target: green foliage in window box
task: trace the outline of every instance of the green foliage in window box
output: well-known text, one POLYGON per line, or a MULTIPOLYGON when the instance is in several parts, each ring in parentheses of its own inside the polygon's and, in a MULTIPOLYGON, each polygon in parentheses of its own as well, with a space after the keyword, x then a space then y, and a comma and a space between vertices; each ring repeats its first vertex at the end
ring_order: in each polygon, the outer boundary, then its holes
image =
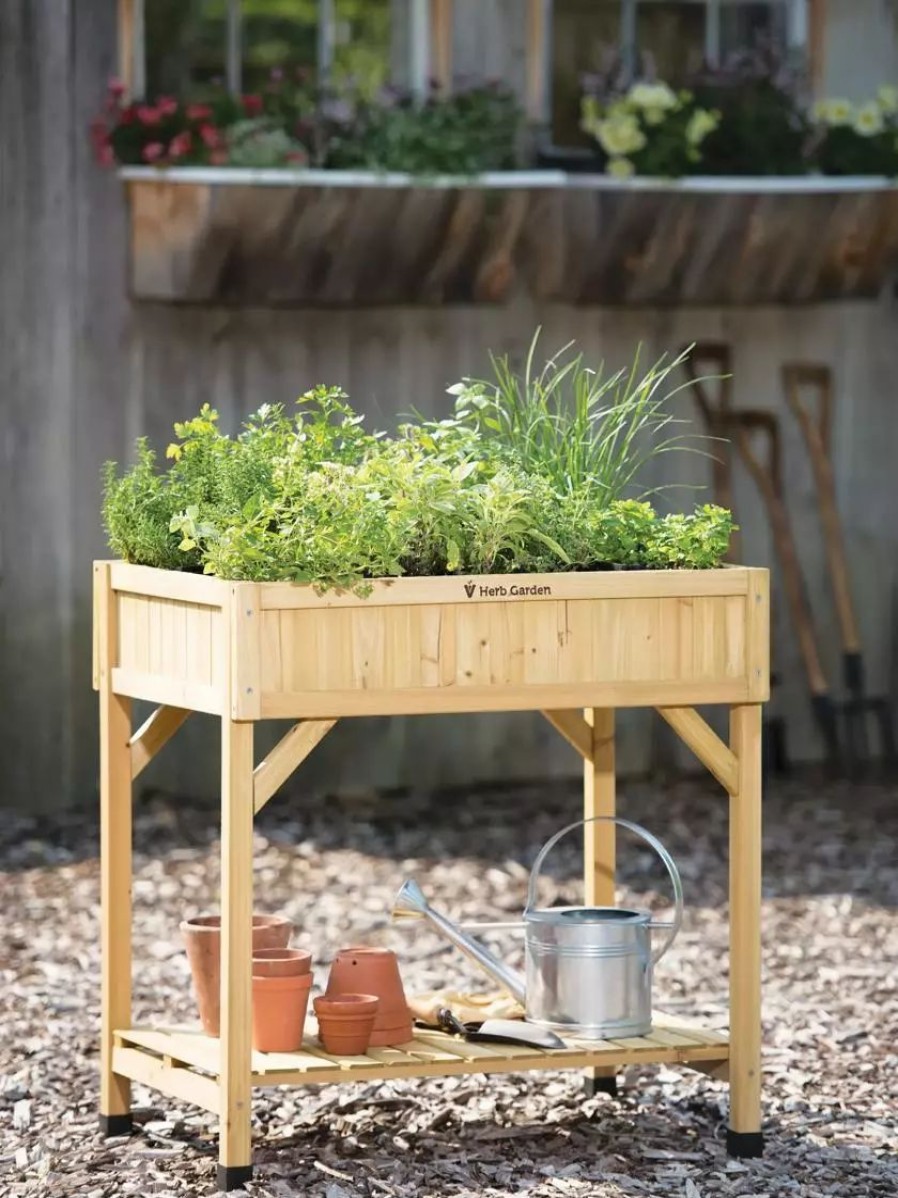
POLYGON ((524 373, 516 376, 505 359, 495 361, 492 381, 465 381, 456 388, 456 413, 446 420, 403 424, 394 436, 367 432, 339 389, 319 387, 302 397, 293 416, 280 405, 261 407, 234 439, 219 431, 217 413, 206 405, 195 419, 176 425, 168 471, 160 472, 147 442, 139 441, 137 463, 120 476, 113 463, 106 466, 104 517, 112 551, 126 561, 172 569, 200 570, 230 579, 287 580, 365 591, 367 579, 386 576, 537 572, 614 568, 707 568, 720 564, 732 530, 731 514, 708 504, 687 515, 658 515, 643 494, 633 498, 641 468, 657 453, 691 447, 669 432, 668 378, 681 359, 657 363, 642 376, 636 368, 606 378, 584 366, 581 357, 558 355, 536 374, 532 347, 524 373))

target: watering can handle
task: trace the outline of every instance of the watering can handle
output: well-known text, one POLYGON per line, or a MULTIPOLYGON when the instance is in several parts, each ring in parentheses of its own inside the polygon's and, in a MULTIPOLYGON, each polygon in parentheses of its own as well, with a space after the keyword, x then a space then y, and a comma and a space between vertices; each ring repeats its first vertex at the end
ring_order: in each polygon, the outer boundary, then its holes
POLYGON ((618 817, 604 817, 598 816, 577 821, 565 827, 555 834, 543 845, 533 865, 530 877, 525 915, 535 908, 537 896, 536 891, 542 865, 547 855, 560 839, 571 831, 589 823, 600 822, 609 822, 628 829, 647 842, 662 860, 670 877, 674 893, 675 909, 673 920, 669 922, 650 921, 650 929, 669 932, 663 944, 652 953, 652 964, 657 964, 671 946, 680 928, 683 912, 683 893, 680 875, 674 860, 658 839, 639 825, 618 817))

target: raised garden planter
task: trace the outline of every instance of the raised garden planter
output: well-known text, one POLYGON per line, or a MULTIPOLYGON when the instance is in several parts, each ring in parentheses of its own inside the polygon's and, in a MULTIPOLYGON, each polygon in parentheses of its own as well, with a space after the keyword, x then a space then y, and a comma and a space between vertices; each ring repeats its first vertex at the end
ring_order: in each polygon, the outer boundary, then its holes
MULTIPOLYGON (((605 1089, 628 1062, 672 1062, 731 1080, 729 1149, 740 1156, 760 1153, 760 705, 768 696, 768 579, 766 570, 742 568, 401 579, 377 584, 367 599, 281 583, 243 583, 104 561, 95 565, 95 682, 100 694, 103 936, 103 1009, 101 1125, 111 1135, 129 1130, 131 1080, 220 1115, 219 1185, 234 1190, 251 1176, 251 1086, 587 1067, 605 1089), (730 794, 730 1036, 658 1015, 648 1037, 593 1043, 568 1037, 562 1051, 467 1043, 445 1034, 416 1032, 410 1043, 349 1058, 329 1054, 309 1035, 297 1053, 251 1052, 252 824, 256 813, 342 716, 539 709, 584 759, 584 815, 614 815, 614 707, 655 706, 730 794), (193 710, 221 716, 222 758, 221 1036, 219 1040, 162 1025, 133 1026, 131 1014, 131 792, 133 780, 193 710), (253 722, 267 717, 292 717, 298 721, 260 765, 253 758, 253 722), (691 705, 720 702, 731 707, 729 745, 722 742, 691 705), (151 700, 160 706, 137 732, 131 726, 131 699, 151 700)), ((614 902, 614 840, 595 823, 585 842, 584 876, 588 904, 614 902)))
POLYGON ((891 181, 872 178, 691 178, 673 181, 542 171, 500 173, 469 178, 423 178, 366 172, 254 170, 227 168, 125 168, 119 172, 127 190, 131 223, 131 292, 136 299, 232 305, 345 306, 504 302, 522 288, 538 300, 583 304, 659 306, 804 303, 876 296, 898 263, 898 189, 891 181))

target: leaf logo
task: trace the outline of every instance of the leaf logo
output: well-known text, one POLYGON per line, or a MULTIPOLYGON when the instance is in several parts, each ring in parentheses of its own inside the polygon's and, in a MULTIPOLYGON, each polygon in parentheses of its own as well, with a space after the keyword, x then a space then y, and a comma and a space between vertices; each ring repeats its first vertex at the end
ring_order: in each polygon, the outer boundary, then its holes
POLYGON ((464 589, 467 596, 470 599, 473 595, 477 585, 472 582, 470 583, 464 584, 464 589))

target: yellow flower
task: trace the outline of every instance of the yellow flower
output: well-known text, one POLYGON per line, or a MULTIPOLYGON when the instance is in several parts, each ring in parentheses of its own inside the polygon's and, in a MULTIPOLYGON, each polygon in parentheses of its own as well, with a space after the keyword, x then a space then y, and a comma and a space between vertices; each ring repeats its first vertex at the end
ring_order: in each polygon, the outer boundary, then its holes
POLYGON ((627 103, 633 107, 643 109, 660 110, 664 111, 676 107, 677 103, 677 96, 666 83, 660 82, 655 84, 643 83, 636 83, 629 90, 626 97, 627 103))
POLYGON ((636 117, 625 112, 613 112, 607 119, 596 123, 595 135, 603 149, 610 157, 625 156, 637 152, 645 146, 646 138, 640 127, 636 117))
POLYGON ((888 85, 884 85, 879 88, 877 95, 877 101, 882 111, 889 114, 898 113, 898 87, 888 85))
POLYGON ((696 147, 712 132, 716 129, 719 122, 719 114, 703 109, 696 109, 690 118, 686 128, 685 134, 687 142, 691 147, 696 147))
POLYGON ((854 109, 850 101, 843 99, 819 100, 814 107, 814 115, 816 119, 832 127, 852 125, 854 117, 854 109))
POLYGON ((609 175, 619 178, 630 178, 635 172, 635 168, 633 163, 629 158, 622 157, 613 157, 609 160, 606 170, 609 175))
POLYGON ((643 109, 642 116, 648 126, 656 126, 662 123, 667 115, 666 110, 660 107, 650 107, 643 109))
POLYGON ((862 136, 873 136, 881 132, 884 127, 884 123, 881 111, 878 105, 874 103, 868 103, 857 112, 853 126, 855 131, 862 136))

